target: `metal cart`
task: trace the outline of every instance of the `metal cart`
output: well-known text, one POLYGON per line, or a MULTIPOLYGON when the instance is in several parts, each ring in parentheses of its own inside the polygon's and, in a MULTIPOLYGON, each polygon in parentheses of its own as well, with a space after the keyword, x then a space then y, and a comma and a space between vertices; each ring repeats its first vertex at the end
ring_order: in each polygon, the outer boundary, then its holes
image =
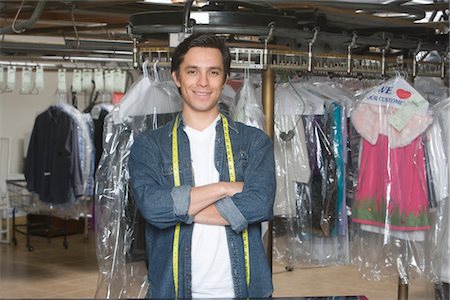
POLYGON ((12 214, 12 242, 17 246, 16 232, 26 235, 26 239, 27 241, 26 246, 29 251, 33 251, 33 246, 31 245, 30 238, 31 235, 45 237, 50 241, 52 236, 59 235, 63 235, 63 245, 66 250, 68 248, 67 233, 67 218, 63 219, 63 225, 61 229, 51 225, 51 215, 47 214, 42 214, 42 211, 39 207, 38 202, 34 200, 34 195, 26 189, 26 181, 23 179, 11 179, 6 181, 11 205, 13 207, 12 214), (27 220, 25 224, 16 224, 16 214, 19 209, 27 213, 27 220))

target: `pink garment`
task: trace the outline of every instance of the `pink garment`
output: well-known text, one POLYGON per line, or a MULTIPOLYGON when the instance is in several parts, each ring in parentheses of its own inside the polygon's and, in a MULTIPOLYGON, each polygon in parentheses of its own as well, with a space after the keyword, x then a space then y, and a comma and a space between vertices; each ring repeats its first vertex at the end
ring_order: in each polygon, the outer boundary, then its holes
POLYGON ((421 136, 416 137, 411 143, 403 147, 391 148, 388 136, 379 134, 374 145, 363 139, 360 168, 354 204, 352 210, 353 222, 389 228, 393 230, 401 230, 406 231, 430 229, 428 202, 428 194, 426 178, 424 150, 421 136))

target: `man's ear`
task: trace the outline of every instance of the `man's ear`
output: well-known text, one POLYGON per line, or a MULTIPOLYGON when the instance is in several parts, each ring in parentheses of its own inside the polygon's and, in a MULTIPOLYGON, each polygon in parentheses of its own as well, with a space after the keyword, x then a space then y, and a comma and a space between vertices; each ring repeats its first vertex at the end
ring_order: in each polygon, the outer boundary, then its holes
POLYGON ((178 79, 178 75, 176 71, 174 71, 171 73, 173 80, 178 88, 182 87, 181 86, 181 85, 178 79))
POLYGON ((226 74, 223 82, 223 85, 225 85, 227 81, 229 76, 227 75, 229 74, 226 74))

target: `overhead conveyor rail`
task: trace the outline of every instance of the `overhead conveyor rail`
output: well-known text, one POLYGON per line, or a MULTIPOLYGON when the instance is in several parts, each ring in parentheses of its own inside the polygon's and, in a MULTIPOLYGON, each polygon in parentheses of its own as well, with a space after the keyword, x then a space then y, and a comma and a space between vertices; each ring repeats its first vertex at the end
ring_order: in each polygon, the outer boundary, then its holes
MULTIPOLYGON (((419 61, 401 57, 403 56, 383 58, 381 54, 368 56, 362 55, 350 55, 341 54, 319 53, 310 55, 308 52, 284 50, 268 50, 269 63, 264 66, 264 49, 258 48, 236 48, 232 47, 230 50, 232 57, 232 61, 231 65, 232 69, 247 69, 260 70, 267 68, 283 71, 304 72, 304 74, 333 76, 358 77, 363 78, 372 77, 391 76, 397 73, 401 73, 410 77, 422 76, 431 77, 439 77, 444 78, 446 72, 449 68, 449 61, 443 58, 438 62, 419 61), (308 70, 310 56, 312 59, 311 70, 308 70)), ((170 62, 170 56, 173 50, 168 47, 144 47, 139 49, 140 57, 141 61, 148 60, 152 63, 156 62, 161 66, 169 66, 170 62)))

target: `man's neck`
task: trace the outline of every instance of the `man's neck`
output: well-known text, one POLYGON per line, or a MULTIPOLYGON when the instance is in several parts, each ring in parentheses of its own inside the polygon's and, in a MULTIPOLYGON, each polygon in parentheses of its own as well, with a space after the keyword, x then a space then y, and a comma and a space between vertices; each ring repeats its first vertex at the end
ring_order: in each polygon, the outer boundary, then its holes
POLYGON ((204 112, 199 112, 188 110, 183 110, 182 115, 184 124, 194 129, 199 131, 203 131, 205 129, 216 119, 219 114, 219 110, 204 112))

